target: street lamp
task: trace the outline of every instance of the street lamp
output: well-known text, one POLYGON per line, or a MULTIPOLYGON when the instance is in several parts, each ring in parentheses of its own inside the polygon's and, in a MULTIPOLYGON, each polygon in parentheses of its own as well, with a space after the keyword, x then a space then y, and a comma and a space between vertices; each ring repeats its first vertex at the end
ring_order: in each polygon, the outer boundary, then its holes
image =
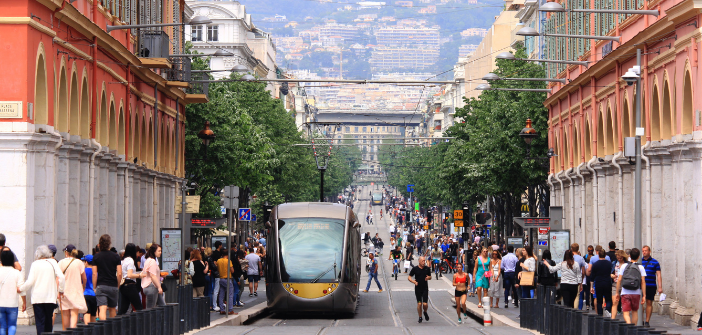
POLYGON ((210 129, 210 125, 211 125, 209 121, 205 121, 205 128, 200 131, 197 136, 207 148, 210 144, 215 138, 215 133, 210 129))
POLYGON ((587 39, 591 39, 608 40, 620 42, 620 36, 604 36, 582 35, 556 34, 548 33, 539 33, 536 29, 529 27, 525 27, 517 31, 515 35, 522 36, 531 36, 538 37, 536 36, 556 37, 579 38, 587 39))
POLYGON ((190 72, 197 73, 218 72, 234 72, 239 73, 246 72, 250 71, 244 65, 238 64, 236 65, 230 69, 220 70, 194 70, 190 72))
POLYGON ((562 79, 540 78, 502 78, 497 75, 498 74, 493 73, 489 73, 482 77, 482 79, 487 81, 498 80, 505 80, 526 81, 537 81, 558 82, 564 84, 566 84, 566 79, 562 79))
POLYGON ((507 91, 515 91, 534 92, 539 92, 550 93, 552 89, 538 89, 516 88, 493 88, 488 84, 482 84, 477 86, 475 89, 478 90, 486 90, 507 91))
POLYGON ((510 60, 514 60, 531 61, 538 62, 555 63, 562 64, 577 65, 581 65, 586 67, 589 65, 589 61, 581 61, 559 60, 538 59, 534 59, 516 58, 513 53, 507 52, 504 52, 497 54, 496 59, 510 60))
MULTIPOLYGON (((114 30, 130 29, 147 28, 158 27, 181 26, 187 25, 183 22, 181 23, 170 23, 154 24, 132 25, 106 25, 106 32, 110 32, 114 30)), ((203 16, 195 16, 186 24, 191 25, 207 25, 212 24, 212 20, 207 17, 203 16)))
POLYGON ((548 2, 542 6, 537 10, 544 12, 570 12, 593 13, 598 13, 621 14, 633 14, 652 15, 658 17, 660 13, 659 10, 630 10, 608 9, 566 9, 560 4, 556 2, 548 2))

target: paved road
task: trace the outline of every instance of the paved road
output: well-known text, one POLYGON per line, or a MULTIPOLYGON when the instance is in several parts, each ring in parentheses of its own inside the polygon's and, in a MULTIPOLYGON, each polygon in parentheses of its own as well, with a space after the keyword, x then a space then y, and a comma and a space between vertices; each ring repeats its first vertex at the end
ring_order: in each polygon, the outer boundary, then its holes
MULTIPOLYGON (((396 281, 391 275, 393 265, 387 258, 390 252, 388 226, 391 222, 387 215, 380 221, 380 205, 372 208, 376 224, 372 225, 365 225, 365 216, 370 207, 369 195, 372 186, 365 186, 358 192, 362 198, 355 202, 355 210, 358 216, 363 222, 362 231, 376 233, 386 242, 382 258, 379 278, 384 291, 379 294, 374 281, 368 293, 361 292, 357 311, 353 317, 341 318, 316 315, 297 316, 270 314, 247 326, 220 326, 198 333, 203 335, 214 334, 335 334, 374 334, 393 335, 397 334, 434 335, 438 333, 457 332, 464 334, 507 334, 511 335, 530 334, 525 331, 509 327, 486 327, 472 319, 463 318, 463 323, 459 325, 455 309, 447 298, 448 292, 453 290, 449 280, 441 277, 438 281, 434 278, 429 282, 430 292, 430 307, 429 311, 430 321, 417 322, 416 301, 414 295, 414 285, 407 280, 407 274, 401 273, 396 281)), ((365 288, 368 278, 363 270, 361 281, 361 289, 365 288)))

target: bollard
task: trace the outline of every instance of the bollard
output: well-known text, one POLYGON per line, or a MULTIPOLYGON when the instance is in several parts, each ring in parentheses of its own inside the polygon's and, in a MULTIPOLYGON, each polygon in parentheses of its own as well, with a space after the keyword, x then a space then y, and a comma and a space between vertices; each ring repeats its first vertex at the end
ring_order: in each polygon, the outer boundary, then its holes
MULTIPOLYGON (((488 297, 483 297, 482 300, 483 307, 484 311, 483 322, 484 326, 491 326, 492 324, 491 316, 490 311, 490 298, 488 297)), ((524 317, 523 314, 522 317, 524 317)))
POLYGON ((564 314, 564 334, 573 334, 573 329, 571 328, 574 310, 572 308, 566 307, 564 309, 565 316, 564 314))
POLYGON ((611 335, 610 331, 611 327, 612 319, 610 318, 605 318, 603 321, 603 327, 602 334, 605 335, 611 335))
POLYGON ((636 325, 628 324, 627 327, 627 335, 637 335, 638 331, 638 327, 636 325))
POLYGON ((137 317, 138 313, 140 313, 140 311, 132 311, 134 312, 128 314, 128 325, 126 329, 128 335, 138 335, 139 331, 137 323, 138 322, 137 317))
POLYGON ((619 335, 619 331, 620 325, 621 324, 625 322, 616 319, 612 319, 610 322, 609 334, 612 335, 619 335))
POLYGON ((162 335, 163 312, 164 308, 162 307, 157 307, 156 309, 155 307, 153 314, 152 313, 151 331, 150 335, 162 335))
POLYGON ((112 319, 112 327, 113 335, 123 335, 122 332, 122 326, 121 328, 122 323, 121 316, 117 316, 113 318, 112 319))
POLYGON ((649 335, 650 333, 651 328, 647 327, 638 327, 638 331, 637 335, 649 335))
POLYGON ((93 329, 93 335, 104 335, 104 329, 103 325, 99 322, 92 322, 94 323, 90 323, 90 325, 93 329))
POLYGON ((550 304, 550 312, 548 317, 549 325, 549 335, 558 335, 557 330, 557 313, 558 305, 554 304, 550 304))
POLYGON ((655 335, 666 334, 666 331, 662 330, 650 329, 649 332, 650 335, 655 335))
POLYGON ((93 335, 93 327, 92 327, 89 325, 81 324, 76 327, 82 330, 81 334, 84 335, 93 335))
POLYGON ((83 330, 76 327, 77 328, 68 328, 65 332, 66 334, 75 335, 84 335, 83 330))
POLYGON ((599 315, 595 317, 594 330, 595 331, 590 333, 590 334, 595 335, 600 335, 603 333, 603 329, 604 317, 599 315))
POLYGON ((200 329, 199 322, 199 313, 198 315, 199 308, 198 310, 199 304, 199 298, 196 299, 191 297, 190 302, 190 313, 189 318, 190 316, 189 326, 190 330, 196 329, 200 329))
POLYGON ((582 330, 583 316, 585 312, 581 310, 574 310, 573 318, 572 319, 571 328, 573 332, 572 334, 575 335, 582 335, 582 330))
POLYGON ((144 326, 145 322, 145 318, 146 310, 142 310, 134 313, 135 315, 134 327, 136 328, 136 335, 146 335, 145 332, 144 326))
POLYGON ((618 331, 618 335, 627 335, 628 333, 629 324, 624 323, 626 322, 622 322, 620 323, 619 324, 618 331))
POLYGON ((163 334, 166 335, 171 335, 172 333, 171 326, 172 328, 173 323, 172 319, 173 307, 171 304, 166 304, 166 306, 164 306, 164 315, 162 324, 163 334))
POLYGON ((178 330, 178 325, 179 321, 178 316, 178 305, 174 303, 170 304, 167 304, 168 310, 169 319, 166 321, 170 323, 166 328, 165 326, 166 332, 165 330, 164 335, 177 335, 175 334, 178 330))
POLYGON ((536 325, 535 330, 543 333, 543 318, 545 305, 544 298, 544 293, 545 293, 543 285, 538 284, 536 288, 536 312, 535 317, 536 325))
POLYGON ((112 326, 112 319, 107 319, 99 322, 103 325, 103 335, 117 335, 115 334, 114 334, 112 326))

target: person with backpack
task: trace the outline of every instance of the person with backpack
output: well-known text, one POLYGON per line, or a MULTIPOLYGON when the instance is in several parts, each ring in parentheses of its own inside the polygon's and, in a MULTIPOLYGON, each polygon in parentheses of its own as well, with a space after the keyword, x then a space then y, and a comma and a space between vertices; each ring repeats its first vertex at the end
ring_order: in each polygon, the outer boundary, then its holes
POLYGON ((645 283, 646 271, 642 265, 636 264, 640 256, 640 250, 636 248, 632 248, 630 254, 631 262, 622 264, 619 271, 619 275, 617 283, 617 298, 621 301, 623 314, 625 322, 629 324, 636 324, 638 320, 638 311, 640 304, 645 304, 646 298, 646 290, 641 291, 642 283, 645 283))

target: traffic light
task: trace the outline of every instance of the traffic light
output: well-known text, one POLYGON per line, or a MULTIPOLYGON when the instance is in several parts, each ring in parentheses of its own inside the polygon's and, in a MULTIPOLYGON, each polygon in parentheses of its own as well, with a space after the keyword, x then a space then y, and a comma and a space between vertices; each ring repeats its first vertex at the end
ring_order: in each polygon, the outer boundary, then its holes
POLYGON ((479 213, 477 214, 476 215, 476 221, 478 225, 485 225, 487 221, 491 219, 492 217, 490 213, 479 213))

